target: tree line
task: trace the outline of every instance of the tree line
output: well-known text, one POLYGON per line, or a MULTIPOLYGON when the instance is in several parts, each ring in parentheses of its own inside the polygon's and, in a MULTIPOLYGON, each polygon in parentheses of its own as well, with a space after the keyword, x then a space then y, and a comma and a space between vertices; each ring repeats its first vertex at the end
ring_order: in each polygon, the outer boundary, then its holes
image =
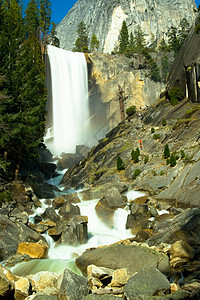
POLYGON ((47 92, 45 86, 45 66, 42 58, 41 43, 49 32, 51 24, 51 3, 47 0, 30 0, 23 14, 22 9, 21 1, 13 0, 0 0, 0 132, 0 180, 17 177, 21 164, 28 158, 35 158, 38 148, 42 145, 45 128, 45 109, 47 97, 47 92))

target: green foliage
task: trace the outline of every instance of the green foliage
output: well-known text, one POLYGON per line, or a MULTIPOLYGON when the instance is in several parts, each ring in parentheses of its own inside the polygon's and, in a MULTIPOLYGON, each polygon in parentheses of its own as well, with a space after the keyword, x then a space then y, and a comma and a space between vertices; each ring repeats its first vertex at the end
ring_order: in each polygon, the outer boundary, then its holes
POLYGON ((169 159, 169 163, 171 167, 174 167, 176 164, 176 158, 174 154, 172 154, 169 159))
POLYGON ((126 114, 129 116, 133 115, 136 111, 136 106, 133 105, 129 107, 126 109, 126 114))
POLYGON ((165 118, 163 118, 162 121, 162 126, 166 126, 167 124, 167 122, 165 118))
POLYGON ((151 130, 151 134, 155 133, 155 130, 152 126, 151 130))
POLYGON ((13 200, 12 196, 9 190, 5 190, 7 191, 0 192, 0 204, 3 202, 12 202, 13 200))
POLYGON ((40 27, 43 33, 43 34, 47 34, 49 31, 51 24, 51 12, 52 14, 51 7, 51 2, 48 0, 40 0, 39 2, 40 8, 39 6, 40 23, 40 27))
POLYGON ((99 42, 95 34, 93 34, 91 40, 90 47, 91 51, 93 51, 98 50, 99 46, 99 42))
POLYGON ((163 37, 159 44, 158 49, 158 51, 165 53, 169 51, 169 48, 164 38, 163 37))
POLYGON ((144 160, 144 164, 147 164, 149 160, 149 156, 145 156, 144 160))
POLYGON ((118 171, 123 170, 125 169, 124 164, 120 156, 118 156, 117 161, 117 169, 118 171))
POLYGON ((181 150, 180 152, 182 160, 184 157, 185 159, 185 154, 184 150, 181 150))
POLYGON ((138 176, 141 174, 141 170, 139 169, 135 169, 132 176, 132 178, 134 181, 137 177, 138 176))
POLYGON ((153 59, 147 49, 144 52, 145 57, 145 61, 148 67, 149 71, 149 76, 153 81, 157 82, 161 81, 160 72, 159 70, 156 62, 155 59, 153 59))
POLYGON ((88 52, 88 36, 85 24, 84 22, 80 22, 78 25, 77 30, 78 37, 77 37, 74 48, 73 47, 73 51, 78 52, 88 52))
POLYGON ((139 148, 138 147, 135 151, 134 148, 131 153, 132 161, 133 159, 134 163, 138 163, 139 162, 139 158, 140 154, 139 148))
POLYGON ((178 27, 179 29, 179 30, 175 27, 172 26, 170 30, 168 38, 169 46, 170 50, 173 51, 174 51, 175 55, 178 53, 182 46, 185 40, 189 33, 190 29, 189 23, 184 17, 180 22, 178 27))
POLYGON ((174 86, 170 89, 169 94, 169 100, 172 105, 174 105, 178 104, 178 102, 184 99, 184 96, 179 87, 175 86, 174 86))
POLYGON ((142 30, 140 25, 138 25, 134 32, 135 49, 135 52, 139 54, 143 54, 144 53, 147 46, 146 43, 144 36, 144 34, 142 30))
POLYGON ((166 83, 166 79, 169 71, 170 69, 170 65, 169 60, 167 55, 166 54, 162 56, 161 63, 161 68, 162 80, 165 84, 166 83))
POLYGON ((122 24, 121 31, 120 29, 119 42, 119 53, 125 53, 128 47, 129 43, 129 36, 127 26, 125 20, 124 20, 122 24))
POLYGON ((156 140, 160 138, 160 134, 157 133, 156 135, 156 133, 152 136, 154 137, 152 138, 156 140))
POLYGON ((170 157, 170 150, 168 144, 166 144, 164 148, 164 158, 166 159, 170 157))
POLYGON ((60 46, 60 42, 56 35, 57 35, 56 26, 58 25, 54 22, 52 22, 52 26, 50 35, 52 44, 53 46, 58 47, 60 46))
POLYGON ((0 147, 1 165, 0 172, 6 173, 10 165, 10 174, 14 175, 14 171, 19 169, 22 162, 26 159, 35 155, 43 140, 45 125, 45 108, 47 95, 45 85, 45 68, 42 57, 40 42, 36 37, 35 30, 37 26, 34 12, 36 12, 35 2, 32 0, 27 8, 25 17, 26 19, 25 24, 23 21, 21 8, 16 1, 12 0, 3 2, 3 15, 0 14, 1 21, 3 25, 0 28, 0 68, 2 76, 5 79, 0 87, 0 127, 1 131, 0 142, 0 147), (2 158, 6 152, 7 159, 3 160, 2 158))
MULTIPOLYGON (((195 27, 194 30, 194 31, 197 35, 200 31, 200 15, 198 18, 198 22, 195 27)), ((199 5, 198 10, 199 12, 199 9, 200 5, 199 5)))
POLYGON ((35 0, 30 0, 26 8, 25 13, 25 25, 26 35, 28 36, 32 34, 33 34, 36 36, 38 36, 39 32, 39 12, 37 4, 35 0))

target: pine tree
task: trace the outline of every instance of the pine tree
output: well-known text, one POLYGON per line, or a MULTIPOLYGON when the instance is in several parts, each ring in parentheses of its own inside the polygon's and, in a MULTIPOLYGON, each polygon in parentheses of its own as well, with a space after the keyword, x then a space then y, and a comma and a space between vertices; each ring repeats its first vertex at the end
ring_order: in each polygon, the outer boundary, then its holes
POLYGON ((178 33, 177 28, 172 26, 169 33, 168 39, 169 47, 171 51, 174 51, 175 55, 178 53, 181 47, 180 41, 178 37, 178 33))
POLYGON ((182 46, 185 40, 188 35, 190 30, 190 26, 189 23, 186 18, 184 18, 180 21, 179 26, 180 29, 179 30, 178 37, 180 45, 181 46, 182 46))
POLYGON ((51 24, 51 12, 52 14, 51 7, 51 2, 48 0, 40 0, 40 7, 39 11, 40 19, 40 27, 43 33, 43 34, 47 34, 49 31, 51 24))
POLYGON ((168 144, 166 144, 164 150, 164 157, 166 160, 169 156, 170 158, 170 150, 168 144))
POLYGON ((90 47, 91 51, 93 51, 98 50, 99 46, 99 42, 95 34, 93 34, 91 40, 90 47))
POLYGON ((77 30, 78 37, 77 37, 74 48, 73 47, 73 51, 78 52, 88 52, 88 37, 86 27, 84 22, 80 22, 78 25, 77 30))
POLYGON ((117 159, 117 169, 118 171, 123 170, 125 169, 124 164, 120 156, 118 156, 117 159))
POLYGON ((25 11, 25 23, 26 35, 28 36, 32 34, 33 34, 38 37, 39 21, 39 13, 37 4, 35 0, 30 0, 25 11))
POLYGON ((124 20, 122 24, 122 25, 119 37, 119 53, 125 53, 129 45, 129 36, 127 26, 125 20, 124 20))
POLYGON ((56 26, 58 25, 54 22, 52 22, 51 35, 50 33, 51 41, 52 45, 58 47, 60 46, 60 42, 56 35, 57 35, 56 26))
POLYGON ((134 36, 136 49, 136 53, 140 54, 144 54, 145 50, 147 46, 146 47, 146 42, 144 37, 144 33, 143 33, 140 25, 138 25, 134 32, 134 36))
POLYGON ((130 34, 129 45, 130 53, 133 54, 135 53, 136 47, 134 37, 132 31, 130 34))
POLYGON ((169 48, 164 38, 162 38, 159 44, 158 49, 160 52, 164 52, 164 53, 168 52, 169 48))

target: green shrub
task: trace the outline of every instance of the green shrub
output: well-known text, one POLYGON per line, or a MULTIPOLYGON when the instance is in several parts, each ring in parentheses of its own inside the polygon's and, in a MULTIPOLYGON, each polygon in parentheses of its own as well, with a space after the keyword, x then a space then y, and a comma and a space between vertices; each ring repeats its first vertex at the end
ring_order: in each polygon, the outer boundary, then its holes
POLYGON ((155 133, 155 130, 152 126, 151 130, 151 134, 155 133))
POLYGON ((137 146, 136 151, 138 155, 139 158, 140 155, 140 151, 138 147, 137 146))
POLYGON ((164 175, 164 171, 161 171, 160 174, 160 176, 163 176, 164 175))
POLYGON ((131 153, 132 161, 133 159, 134 163, 138 163, 139 161, 139 155, 138 151, 133 149, 131 153))
POLYGON ((149 156, 145 156, 144 160, 144 164, 147 164, 149 160, 149 156))
POLYGON ((118 171, 123 170, 125 169, 124 164, 120 156, 118 156, 117 161, 117 169, 118 171))
POLYGON ((197 35, 200 31, 200 23, 196 25, 194 29, 194 30, 197 35))
POLYGON ((163 118, 162 121, 162 126, 166 126, 167 124, 167 122, 165 118, 163 118))
POLYGON ((166 160, 169 156, 170 158, 170 150, 168 144, 166 144, 164 150, 164 157, 166 160))
POLYGON ((137 176, 139 176, 141 172, 141 170, 139 169, 135 169, 133 173, 132 178, 133 179, 135 180, 137 176))
POLYGON ((185 154, 184 150, 181 150, 180 152, 182 160, 184 157, 185 159, 185 154))
POLYGON ((169 163, 171 167, 174 167, 176 164, 176 156, 175 158, 174 154, 172 154, 169 160, 169 163))
POLYGON ((152 136, 154 137, 152 138, 156 140, 160 138, 160 134, 155 134, 152 136))
POLYGON ((136 111, 136 106, 132 105, 134 106, 130 106, 130 107, 126 109, 126 114, 129 116, 133 115, 136 111))
POLYGON ((174 86, 170 89, 169 94, 169 100, 172 105, 174 105, 178 104, 178 102, 184 99, 183 93, 181 91, 179 87, 174 86))
POLYGON ((10 191, 7 190, 0 193, 0 203, 5 202, 9 202, 13 201, 12 195, 11 195, 10 191))

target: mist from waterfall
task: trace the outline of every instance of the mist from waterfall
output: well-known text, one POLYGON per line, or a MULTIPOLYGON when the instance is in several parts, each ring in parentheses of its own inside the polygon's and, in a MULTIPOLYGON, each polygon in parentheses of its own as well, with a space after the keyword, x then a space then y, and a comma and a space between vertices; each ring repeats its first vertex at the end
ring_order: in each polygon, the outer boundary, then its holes
POLYGON ((88 94, 88 84, 87 63, 84 54, 68 51, 49 45, 47 46, 48 56, 50 64, 52 96, 52 123, 48 125, 47 132, 45 138, 45 143, 54 156, 60 156, 61 153, 74 153, 75 151, 76 145, 87 145, 90 137, 90 120, 88 94))

